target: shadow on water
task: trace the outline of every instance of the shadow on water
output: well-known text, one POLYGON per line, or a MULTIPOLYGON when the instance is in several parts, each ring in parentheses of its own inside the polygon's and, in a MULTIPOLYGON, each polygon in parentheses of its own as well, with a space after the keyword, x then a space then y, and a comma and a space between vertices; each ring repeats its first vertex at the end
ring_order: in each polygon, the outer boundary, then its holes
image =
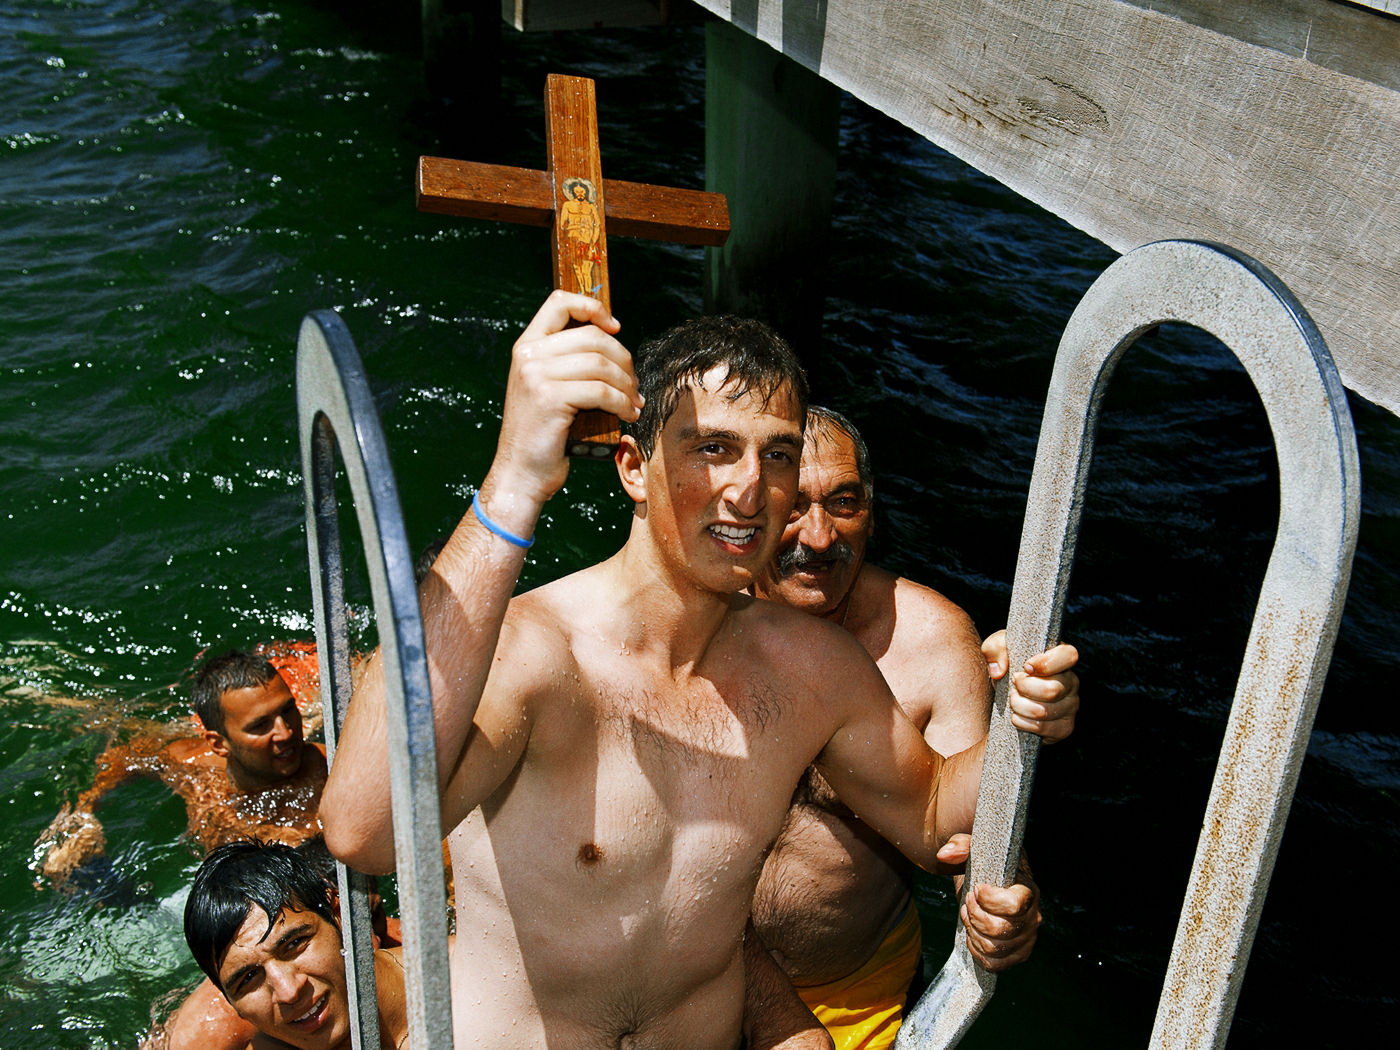
MULTIPOLYGON (((180 679, 200 650, 307 636, 311 633, 291 371, 295 330, 307 309, 336 307, 352 330, 373 379, 416 548, 451 529, 489 465, 510 345, 549 285, 546 232, 415 213, 410 181, 417 154, 455 154, 463 112, 429 106, 411 34, 323 0, 274 0, 257 8, 198 0, 99 0, 87 5, 25 5, 0 11, 0 528, 0 782, 7 818, 0 830, 0 1041, 7 1047, 132 1047, 156 998, 198 975, 180 943, 179 910, 196 858, 180 840, 184 808, 154 783, 128 784, 103 807, 114 874, 70 898, 33 889, 32 845, 62 803, 88 784, 114 714, 170 722, 186 717, 180 679)), ((1108 397, 1064 632, 1083 652, 1085 706, 1076 738, 1044 755, 1028 838, 1048 916, 1034 960, 1012 973, 965 1045, 1141 1045, 1149 1029, 1233 685, 1277 518, 1276 472, 1267 424, 1241 370, 1206 338, 1170 329, 1128 352, 1108 397)), ((817 396, 850 415, 867 434, 879 480, 874 558, 949 594, 987 631, 1004 623, 1042 402, 1058 337, 1076 301, 1114 254, 887 119, 847 99, 823 347, 808 363, 817 396)), ((1400 662, 1400 422, 1353 397, 1364 479, 1360 547, 1336 654, 1239 1006, 1231 1047, 1338 1042, 1329 1018, 1344 1008, 1348 1042, 1379 1033, 1396 1003, 1380 919, 1355 919, 1379 874, 1396 866, 1400 725, 1379 696, 1400 662)), ((703 33, 680 28, 522 37, 507 30, 506 105, 518 128, 490 146, 500 162, 542 167, 542 88, 549 70, 597 77, 604 162, 612 178, 703 186, 703 33)), ((628 516, 609 473, 578 468, 546 511, 522 588, 597 561, 620 546, 628 516)), ((621 239, 610 249, 618 310, 632 345, 700 309, 700 251, 621 239)), ((945 888, 931 878, 923 887, 929 963, 941 962, 953 929, 945 888)), ((374 639, 362 574, 351 566, 358 646, 374 639)))

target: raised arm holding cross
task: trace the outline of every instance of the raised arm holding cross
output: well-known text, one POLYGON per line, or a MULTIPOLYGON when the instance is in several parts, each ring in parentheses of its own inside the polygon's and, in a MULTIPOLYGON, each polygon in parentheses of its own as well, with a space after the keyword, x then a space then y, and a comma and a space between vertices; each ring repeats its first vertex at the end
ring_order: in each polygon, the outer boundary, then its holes
MULTIPOLYGON (((422 156, 417 171, 417 207, 423 211, 551 227, 555 288, 596 298, 612 312, 607 261, 607 226, 615 234, 702 245, 723 245, 730 229, 724 195, 602 179, 593 80, 550 73, 545 98, 548 167, 543 171, 422 156)), ((610 458, 621 440, 618 418, 601 411, 581 412, 569 434, 567 452, 571 457, 610 458)))

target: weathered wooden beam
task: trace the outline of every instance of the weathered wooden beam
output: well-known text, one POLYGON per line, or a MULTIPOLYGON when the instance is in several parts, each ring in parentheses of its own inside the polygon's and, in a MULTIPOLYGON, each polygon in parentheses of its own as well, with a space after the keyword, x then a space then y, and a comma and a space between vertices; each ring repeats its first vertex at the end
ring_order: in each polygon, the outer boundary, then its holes
MULTIPOLYGON (((548 227, 554 225, 554 193, 549 172, 425 156, 420 158, 416 181, 417 208, 422 211, 548 227)), ((725 197, 720 194, 603 179, 604 217, 609 235, 637 237, 703 246, 723 246, 729 234, 730 225, 725 197)))
POLYGON ((669 24, 704 20, 709 16, 691 0, 500 0, 502 20, 522 31, 551 31, 669 24))
POLYGON ((1348 386, 1396 413, 1400 405, 1400 245, 1400 89, 1389 83, 1400 48, 1400 20, 1318 0, 1288 0, 1294 18, 1316 21, 1345 51, 1315 51, 1304 30, 1303 49, 1292 55, 1255 4, 1196 3, 1197 21, 1115 0, 836 0, 804 6, 777 0, 700 0, 710 9, 1119 251, 1164 238, 1203 238, 1231 244, 1258 258, 1286 281, 1318 322, 1348 386), (1260 44, 1225 31, 1240 7, 1257 8, 1253 34, 1273 41, 1260 44), (1365 33, 1348 35, 1339 11, 1364 20, 1365 33), (1367 56, 1392 56, 1377 69, 1367 56))
MULTIPOLYGON (((1155 11, 1244 42, 1261 46, 1350 76, 1400 90, 1400 57, 1396 53, 1396 33, 1376 31, 1377 17, 1369 11, 1324 0, 1128 0, 1135 6, 1155 11)), ((1392 13, 1400 14, 1400 0, 1390 0, 1392 13)))

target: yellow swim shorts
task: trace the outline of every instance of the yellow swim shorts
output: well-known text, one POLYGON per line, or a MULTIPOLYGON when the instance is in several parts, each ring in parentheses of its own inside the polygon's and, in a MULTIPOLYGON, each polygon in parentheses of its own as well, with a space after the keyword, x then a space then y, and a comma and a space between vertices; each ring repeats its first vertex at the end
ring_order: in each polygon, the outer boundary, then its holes
POLYGON ((911 900, 903 917, 890 932, 872 957, 858 971, 828 984, 796 988, 798 994, 832 1036, 837 1050, 884 1050, 892 1045, 901 1022, 907 989, 921 965, 921 928, 917 910, 911 900))

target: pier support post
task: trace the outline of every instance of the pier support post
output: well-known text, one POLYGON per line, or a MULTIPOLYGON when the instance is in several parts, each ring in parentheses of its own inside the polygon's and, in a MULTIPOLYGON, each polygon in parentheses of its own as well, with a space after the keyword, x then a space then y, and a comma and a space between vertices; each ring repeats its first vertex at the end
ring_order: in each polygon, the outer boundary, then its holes
POLYGON ((706 311, 761 317, 783 334, 799 352, 811 352, 820 337, 825 274, 838 146, 840 91, 834 85, 731 24, 717 20, 706 25, 706 189, 727 195, 732 232, 725 246, 706 248, 706 311))
POLYGON ((470 122, 478 139, 490 134, 499 119, 501 68, 501 0, 421 0, 423 49, 427 86, 435 97, 450 100, 472 114, 470 122))

